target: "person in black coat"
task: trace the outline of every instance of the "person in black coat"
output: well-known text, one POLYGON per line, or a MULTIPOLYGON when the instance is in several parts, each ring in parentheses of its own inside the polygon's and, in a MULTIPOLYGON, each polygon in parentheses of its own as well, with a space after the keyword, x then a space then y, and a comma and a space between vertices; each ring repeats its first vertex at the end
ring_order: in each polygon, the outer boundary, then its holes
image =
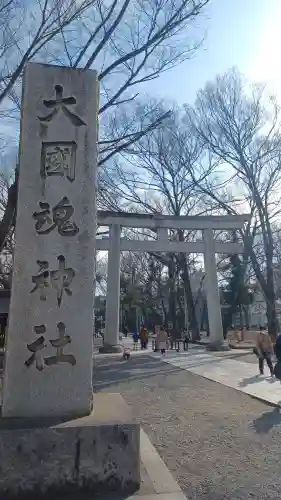
POLYGON ((277 359, 277 362, 274 368, 274 375, 275 375, 277 379, 281 380, 281 334, 279 334, 274 340, 272 337, 272 340, 274 348, 274 353, 277 359))
POLYGON ((279 334, 276 339, 276 341, 274 345, 274 352, 276 357, 279 362, 281 362, 281 334, 279 334))

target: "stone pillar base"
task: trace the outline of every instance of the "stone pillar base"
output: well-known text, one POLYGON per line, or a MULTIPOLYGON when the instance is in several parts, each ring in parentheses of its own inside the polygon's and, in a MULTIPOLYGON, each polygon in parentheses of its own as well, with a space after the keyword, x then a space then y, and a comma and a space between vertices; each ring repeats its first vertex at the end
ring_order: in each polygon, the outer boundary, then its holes
POLYGON ((227 341, 217 341, 213 342, 210 342, 210 343, 206 345, 206 350, 209 351, 229 351, 230 349, 230 347, 227 341))
POLYGON ((0 462, 1 475, 0 488, 0 498, 11 500, 46 500, 52 498, 81 498, 85 495, 94 498, 101 493, 115 492, 127 496, 140 488, 140 425, 133 420, 129 409, 120 394, 99 393, 94 395, 95 409, 91 415, 73 420, 48 418, 24 419, 0 418, 0 447, 1 451, 0 462))
POLYGON ((123 347, 120 345, 115 345, 105 344, 99 348, 99 352, 102 353, 119 353, 123 352, 123 347))

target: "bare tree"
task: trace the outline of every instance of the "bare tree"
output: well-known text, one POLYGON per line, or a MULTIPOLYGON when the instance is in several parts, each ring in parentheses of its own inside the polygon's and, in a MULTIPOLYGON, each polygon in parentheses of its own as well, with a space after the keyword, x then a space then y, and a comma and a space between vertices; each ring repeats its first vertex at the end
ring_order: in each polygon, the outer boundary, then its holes
MULTIPOLYGON (((112 199, 122 200, 121 208, 132 210, 153 213, 167 213, 177 216, 181 215, 202 214, 202 206, 196 186, 211 174, 211 169, 202 164, 202 148, 198 140, 186 131, 186 127, 182 120, 181 113, 175 109, 164 122, 149 134, 139 140, 134 149, 135 153, 133 158, 126 157, 126 161, 115 161, 112 169, 108 168, 104 183, 108 199, 108 204, 112 203, 112 199)), ((169 320, 175 325, 177 295, 175 285, 180 274, 183 282, 187 299, 190 321, 194 339, 199 338, 199 333, 189 275, 189 262, 184 254, 169 254, 153 255, 168 267, 170 289, 169 310, 169 320)), ((190 240, 198 235, 191 232, 179 230, 170 232, 170 237, 183 241, 190 240)))
MULTIPOLYGON (((31 2, 26 0, 0 0, 0 115, 2 119, 2 124, 5 128, 5 119, 10 120, 12 116, 18 116, 18 110, 20 106, 19 86, 23 70, 27 62, 43 55, 45 48, 64 32, 94 4, 96 0, 84 0, 80 1, 74 0, 35 0, 31 2)), ((6 206, 0 221, 0 252, 2 252, 15 221, 17 193, 17 170, 14 178, 7 190, 6 206)))
POLYGON ((63 32, 68 29, 69 25, 79 18, 87 9, 95 3, 95 0, 82 0, 81 2, 76 0, 33 0, 32 2, 25 0, 1 0, 0 6, 0 105, 12 92, 14 86, 20 77, 25 66, 28 61, 33 59, 39 54, 41 54, 45 46, 63 32))
POLYGON ((281 172, 280 165, 281 154, 280 111, 276 101, 273 97, 267 97, 264 87, 256 85, 246 89, 246 84, 240 74, 234 69, 222 76, 218 76, 214 83, 208 83, 204 90, 199 91, 194 109, 186 108, 186 121, 196 135, 203 148, 219 162, 221 169, 219 176, 231 183, 234 199, 221 198, 219 190, 207 181, 199 182, 202 192, 215 202, 217 206, 229 213, 238 213, 242 210, 251 213, 252 219, 245 232, 242 232, 246 255, 250 256, 252 265, 266 300, 268 325, 270 333, 276 334, 277 328, 273 263, 274 249, 272 223, 279 213, 281 172), (260 264, 254 244, 259 230, 262 236, 265 260, 265 270, 260 264))
MULTIPOLYGON (((20 80, 24 67, 29 60, 37 60, 87 69, 93 67, 98 70, 101 88, 100 105, 100 165, 104 168, 122 154, 134 154, 133 148, 137 141, 153 130, 167 117, 167 113, 157 115, 150 113, 138 99, 137 87, 157 77, 164 71, 192 56, 202 41, 202 36, 196 34, 196 22, 201 13, 210 0, 108 0, 84 0, 80 1, 70 0, 36 0, 32 2, 33 12, 30 17, 30 1, 14 0, 3 0, 2 18, 2 25, 8 27, 2 38, 2 63, 0 92, 8 113, 12 112, 12 104, 19 108, 20 104, 20 80), (15 49, 16 56, 10 57, 15 49)), ((15 179, 8 192, 7 207, 0 226, 0 250, 5 243, 6 236, 15 220, 17 183, 15 179)))

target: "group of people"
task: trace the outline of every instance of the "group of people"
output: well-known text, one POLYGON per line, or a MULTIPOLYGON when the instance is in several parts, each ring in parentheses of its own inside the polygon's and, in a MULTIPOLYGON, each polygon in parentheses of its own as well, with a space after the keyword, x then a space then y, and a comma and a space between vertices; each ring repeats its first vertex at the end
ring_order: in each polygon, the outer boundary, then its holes
POLYGON ((144 326, 140 329, 140 333, 134 333, 133 336, 133 350, 137 350, 138 342, 140 339, 141 348, 141 350, 146 349, 147 349, 148 343, 148 330, 144 326))
MULTIPOLYGON (((262 376, 264 373, 264 362, 266 362, 270 371, 271 376, 275 376, 281 380, 281 334, 276 337, 269 335, 265 327, 261 327, 257 337, 256 344, 254 351, 258 359, 259 371, 262 376), (277 363, 274 368, 272 358, 274 353, 277 359, 277 363)), ((166 355, 165 354, 169 340, 168 335, 163 326, 161 326, 156 336, 155 342, 156 350, 161 352, 162 355, 166 355)), ((141 350, 147 349, 148 343, 148 329, 142 326, 139 333, 133 333, 133 350, 137 350, 139 341, 140 339, 141 350)), ((186 335, 185 340, 188 349, 188 335, 186 335)))
MULTIPOLYGON (((134 333, 133 336, 133 350, 137 350, 139 339, 141 346, 141 350, 146 349, 147 349, 148 343, 148 330, 144 326, 140 329, 140 333, 134 333)), ((168 335, 163 326, 161 326, 159 331, 156 336, 156 340, 155 340, 157 348, 161 353, 163 356, 165 353, 167 348, 168 340, 168 335)))
POLYGON ((260 327, 259 333, 257 337, 256 344, 254 351, 258 359, 259 369, 260 374, 263 375, 264 373, 264 362, 266 362, 270 371, 271 376, 275 376, 279 379, 281 379, 281 335, 276 336, 269 335, 265 327, 260 327), (277 364, 273 367, 272 356, 274 353, 277 360, 277 364))

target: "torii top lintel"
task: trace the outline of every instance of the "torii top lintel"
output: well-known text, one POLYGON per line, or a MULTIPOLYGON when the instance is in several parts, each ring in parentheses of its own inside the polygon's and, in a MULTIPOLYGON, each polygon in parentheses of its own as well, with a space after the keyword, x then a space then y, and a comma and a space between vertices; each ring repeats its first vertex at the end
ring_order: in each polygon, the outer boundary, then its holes
POLYGON ((212 229, 223 230, 242 229, 246 223, 250 220, 250 214, 217 216, 177 216, 158 214, 149 214, 131 213, 108 211, 98 211, 98 226, 110 226, 114 224, 125 227, 154 229, 158 228, 177 229, 192 229, 197 230, 212 229))

